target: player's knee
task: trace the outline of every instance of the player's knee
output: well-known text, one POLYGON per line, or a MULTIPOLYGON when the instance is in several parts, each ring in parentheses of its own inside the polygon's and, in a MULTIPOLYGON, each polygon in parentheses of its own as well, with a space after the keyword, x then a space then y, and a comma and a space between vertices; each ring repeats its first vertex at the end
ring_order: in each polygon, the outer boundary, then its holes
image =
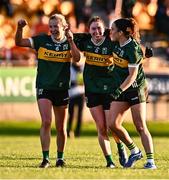
POLYGON ((114 121, 111 125, 111 130, 114 131, 119 130, 121 127, 121 125, 114 121))
POLYGON ((63 126, 61 126, 57 128, 57 133, 61 135, 65 135, 67 132, 65 127, 63 126))
POLYGON ((108 123, 107 126, 107 132, 110 133, 113 131, 113 128, 111 123, 108 123))
POLYGON ((140 134, 145 133, 147 130, 147 128, 142 126, 136 126, 137 132, 140 134))
POLYGON ((102 136, 106 136, 107 134, 107 129, 105 128, 101 128, 98 130, 98 134, 102 136))
POLYGON ((113 131, 113 127, 112 123, 108 122, 107 125, 107 129, 108 133, 111 133, 113 131))
POLYGON ((108 134, 112 133, 111 126, 110 128, 108 124, 107 131, 108 134))
POLYGON ((105 124, 101 123, 97 123, 97 127, 98 133, 99 134, 103 136, 105 136, 107 133, 107 128, 105 124))
POLYGON ((43 121, 42 126, 45 130, 47 130, 51 128, 51 121, 43 121))

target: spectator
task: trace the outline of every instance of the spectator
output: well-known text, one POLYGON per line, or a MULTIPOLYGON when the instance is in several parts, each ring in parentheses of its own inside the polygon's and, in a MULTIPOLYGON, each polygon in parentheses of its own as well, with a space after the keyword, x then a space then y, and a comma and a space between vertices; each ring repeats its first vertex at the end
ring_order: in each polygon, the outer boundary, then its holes
POLYGON ((156 19, 155 24, 156 27, 158 32, 163 33, 169 36, 169 13, 167 13, 169 10, 169 0, 164 0, 166 1, 160 0, 158 0, 158 7, 157 12, 155 18, 156 19))
POLYGON ((77 119, 77 122, 75 130, 75 136, 80 136, 82 120, 82 114, 84 103, 84 95, 83 97, 84 91, 83 86, 78 85, 78 74, 82 72, 82 70, 80 66, 74 63, 73 63, 71 67, 71 87, 69 91, 70 102, 69 105, 69 110, 68 127, 67 132, 69 137, 72 130, 72 126, 74 118, 74 112, 76 105, 78 109, 77 119))
POLYGON ((10 2, 10 0, 1 0, 0 3, 0 9, 1 11, 2 7, 4 7, 6 12, 7 16, 12 17, 13 15, 13 8, 10 2))
POLYGON ((44 12, 40 10, 37 12, 38 21, 39 22, 35 24, 32 28, 32 34, 35 35, 42 34, 50 32, 49 31, 48 23, 45 22, 45 19, 44 12))
POLYGON ((82 1, 74 0, 75 6, 75 14, 77 18, 77 22, 79 26, 79 23, 84 22, 86 25, 89 20, 91 16, 93 16, 97 15, 103 18, 104 21, 107 27, 109 25, 109 21, 108 17, 111 12, 114 8, 115 4, 115 0, 84 0, 82 1))

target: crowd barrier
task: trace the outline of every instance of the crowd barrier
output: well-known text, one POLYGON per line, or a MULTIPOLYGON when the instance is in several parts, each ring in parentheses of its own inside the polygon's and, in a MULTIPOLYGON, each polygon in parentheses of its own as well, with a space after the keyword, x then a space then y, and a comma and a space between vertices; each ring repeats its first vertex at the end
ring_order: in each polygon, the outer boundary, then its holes
MULTIPOLYGON (((23 118, 28 119, 35 119, 40 118, 38 110, 36 104, 35 90, 35 86, 36 68, 34 67, 1 67, 0 70, 0 119, 23 119, 23 118)), ((148 105, 148 119, 162 119, 169 120, 169 74, 147 73, 148 86, 150 98, 150 102, 148 105), (150 114, 151 111, 151 116, 150 114)), ((90 114, 86 107, 85 110, 87 115, 86 119, 91 118, 90 114)))

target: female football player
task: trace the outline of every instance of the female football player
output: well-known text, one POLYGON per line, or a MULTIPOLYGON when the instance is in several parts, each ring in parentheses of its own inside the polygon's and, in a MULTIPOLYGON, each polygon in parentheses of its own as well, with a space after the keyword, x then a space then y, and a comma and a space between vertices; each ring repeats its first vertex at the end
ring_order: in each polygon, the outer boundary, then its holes
MULTIPOLYGON (((98 133, 98 140, 104 155, 107 162, 107 167, 114 168, 115 166, 113 162, 111 150, 110 143, 107 131, 107 121, 110 105, 110 99, 109 94, 110 88, 112 84, 112 78, 109 72, 109 68, 111 68, 113 64, 112 53, 112 42, 109 36, 104 36, 105 28, 103 20, 97 16, 90 19, 88 27, 90 35, 84 38, 80 38, 77 34, 77 40, 75 40, 78 48, 83 52, 85 57, 86 57, 84 70, 83 75, 84 79, 85 93, 87 105, 89 108, 92 116, 95 121, 98 133)), ((127 155, 123 145, 117 136, 113 134, 115 140, 117 144, 119 156, 120 163, 123 167, 127 160, 127 155)), ((75 33, 74 37, 76 38, 75 33)))
POLYGON ((64 151, 67 138, 66 128, 67 112, 67 106, 69 98, 68 96, 68 92, 70 77, 70 66, 71 58, 75 61, 79 61, 80 57, 79 51, 77 50, 73 40, 72 33, 65 31, 67 24, 65 19, 63 15, 59 14, 55 14, 50 17, 49 22, 49 28, 51 35, 40 35, 26 39, 22 37, 23 28, 27 25, 26 20, 19 20, 15 39, 16 45, 24 47, 29 47, 34 48, 37 52, 38 63, 37 72, 36 82, 37 94, 37 101, 42 121, 40 132, 40 137, 43 155, 43 160, 40 166, 41 168, 45 168, 50 165, 49 158, 49 151, 51 131, 52 113, 52 109, 53 107, 55 117, 55 121, 57 132, 57 157, 56 166, 61 167, 65 165, 64 158, 64 151))
POLYGON ((112 84, 113 83, 112 100, 110 110, 108 126, 111 130, 117 134, 120 138, 127 146, 131 152, 128 161, 125 165, 125 167, 129 167, 133 166, 136 161, 142 158, 142 154, 131 138, 126 130, 122 125, 125 112, 130 108, 132 115, 134 124, 137 130, 141 137, 141 140, 145 150, 147 158, 147 162, 144 166, 144 168, 149 169, 156 169, 156 166, 154 162, 154 154, 152 138, 146 124, 146 108, 147 92, 147 88, 145 76, 142 65, 143 54, 139 42, 139 35, 138 28, 136 22, 132 19, 118 19, 112 24, 111 31, 112 40, 116 42, 113 50, 114 68, 112 72, 113 76, 112 84))

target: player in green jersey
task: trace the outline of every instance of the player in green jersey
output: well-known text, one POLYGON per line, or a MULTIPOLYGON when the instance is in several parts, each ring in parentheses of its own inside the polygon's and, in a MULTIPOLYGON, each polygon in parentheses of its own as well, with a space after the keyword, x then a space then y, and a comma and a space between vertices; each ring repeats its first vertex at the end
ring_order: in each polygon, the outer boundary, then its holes
POLYGON ((15 37, 16 45, 24 47, 29 47, 34 48, 37 52, 38 63, 36 83, 37 93, 37 99, 39 110, 41 116, 42 122, 40 131, 40 135, 41 143, 43 154, 43 160, 40 166, 42 168, 46 168, 50 165, 49 158, 49 151, 51 131, 52 113, 52 109, 53 107, 55 117, 55 121, 57 133, 57 154, 56 167, 63 167, 65 163, 64 160, 64 151, 66 143, 67 137, 66 129, 67 119, 67 106, 69 98, 68 95, 68 90, 70 82, 70 66, 71 58, 75 61, 79 61, 80 55, 73 41, 73 35, 70 31, 66 30, 67 26, 66 20, 63 15, 59 14, 55 14, 50 17, 49 22, 49 28, 51 35, 39 35, 28 39, 22 38, 22 33, 23 29, 28 23, 24 20, 19 20, 16 35, 15 37))
MULTIPOLYGON (((85 91, 86 100, 92 116, 95 121, 97 127, 99 143, 102 149, 104 155, 107 162, 107 167, 114 168, 115 166, 112 159, 112 155, 111 150, 110 143, 107 131, 107 123, 106 123, 109 111, 110 105, 110 99, 109 94, 110 88, 112 84, 112 78, 109 72, 109 68, 113 65, 112 52, 112 42, 110 38, 105 36, 104 35, 105 28, 104 23, 100 17, 97 16, 92 18, 89 22, 89 31, 90 35, 85 37, 86 38, 81 38, 77 36, 77 46, 83 52, 85 57, 86 57, 84 70, 83 75, 84 79, 85 91), (79 43, 78 41, 79 38, 79 43)), ((120 163, 123 167, 127 160, 127 155, 125 149, 123 145, 117 136, 113 133, 114 138, 117 144, 119 156, 120 163)))
POLYGON ((152 138, 146 124, 146 107, 147 91, 145 75, 143 69, 142 64, 143 54, 140 45, 138 41, 139 34, 137 25, 134 19, 118 19, 112 24, 111 31, 112 40, 116 42, 113 52, 114 62, 114 68, 112 72, 113 76, 113 80, 112 81, 113 85, 112 98, 113 100, 111 104, 110 112, 110 116, 108 125, 111 130, 114 131, 127 146, 131 152, 128 161, 124 167, 129 167, 133 166, 136 161, 142 158, 142 154, 131 138, 126 130, 122 125, 124 114, 130 107, 132 115, 134 124, 137 130, 141 137, 141 140, 145 150, 147 157, 147 162, 144 166, 144 168, 149 169, 156 169, 156 166, 154 162, 154 154, 152 138))

